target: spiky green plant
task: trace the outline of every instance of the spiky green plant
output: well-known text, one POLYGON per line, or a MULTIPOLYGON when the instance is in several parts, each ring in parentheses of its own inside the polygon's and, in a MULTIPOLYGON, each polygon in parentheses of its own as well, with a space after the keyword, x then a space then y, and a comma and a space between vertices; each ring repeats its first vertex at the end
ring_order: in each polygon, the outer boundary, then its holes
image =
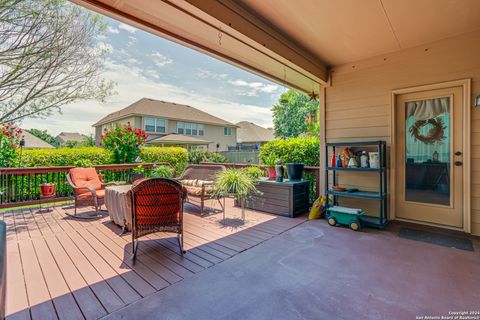
POLYGON ((170 168, 166 166, 159 166, 152 170, 152 177, 159 178, 172 178, 173 176, 173 170, 170 168))
POLYGON ((215 180, 215 194, 220 197, 225 196, 233 195, 238 199, 244 199, 250 194, 256 191, 256 187, 254 183, 254 179, 245 171, 240 169, 228 169, 218 174, 215 180))

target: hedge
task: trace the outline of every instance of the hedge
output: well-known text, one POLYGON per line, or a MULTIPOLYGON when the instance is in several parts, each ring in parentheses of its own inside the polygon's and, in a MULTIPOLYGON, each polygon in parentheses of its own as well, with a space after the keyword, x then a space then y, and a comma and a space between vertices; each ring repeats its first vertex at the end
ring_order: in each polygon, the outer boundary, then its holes
POLYGON ((86 164, 96 165, 113 163, 112 153, 102 148, 94 147, 82 147, 80 148, 69 148, 47 149, 24 150, 22 156, 22 166, 29 167, 56 166, 87 166, 86 164))
POLYGON ((180 175, 188 164, 189 160, 189 155, 187 150, 183 148, 179 147, 144 147, 140 149, 140 157, 143 162, 149 162, 158 163, 165 162, 171 164, 175 169, 177 175, 180 175))
POLYGON ((277 139, 269 142, 260 147, 259 158, 262 163, 268 159, 272 155, 281 160, 283 164, 297 162, 303 163, 308 166, 319 166, 320 148, 320 144, 318 139, 314 137, 297 137, 299 138, 277 139))
POLYGON ((212 162, 223 163, 227 162, 227 159, 222 155, 218 153, 206 150, 191 150, 189 153, 189 162, 193 164, 198 164, 202 162, 212 162))

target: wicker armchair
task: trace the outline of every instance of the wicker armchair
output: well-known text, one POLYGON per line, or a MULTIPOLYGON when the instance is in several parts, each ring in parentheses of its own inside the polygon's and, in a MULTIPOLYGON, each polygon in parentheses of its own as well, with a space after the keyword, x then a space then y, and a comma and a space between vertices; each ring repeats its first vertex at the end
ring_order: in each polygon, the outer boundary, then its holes
POLYGON ((132 189, 128 193, 131 202, 132 218, 132 259, 135 259, 137 250, 138 238, 144 235, 156 232, 170 232, 177 233, 177 238, 180 248, 181 254, 185 253, 183 246, 183 206, 185 198, 185 192, 181 184, 174 180, 162 178, 140 179, 132 185, 132 189))
POLYGON ((104 203, 105 193, 105 187, 114 183, 103 183, 95 168, 72 168, 67 175, 67 181, 73 189, 75 202, 74 217, 83 218, 87 217, 83 217, 77 216, 77 206, 94 206, 96 215, 96 216, 92 218, 101 217, 100 212, 101 207, 104 203))
MULTIPOLYGON (((204 213, 205 201, 213 198, 212 194, 214 181, 217 174, 226 170, 226 167, 222 165, 189 165, 178 180, 184 187, 187 191, 187 202, 200 206, 200 213, 203 217, 204 213)), ((217 200, 222 208, 223 211, 224 209, 222 202, 217 197, 217 200)))

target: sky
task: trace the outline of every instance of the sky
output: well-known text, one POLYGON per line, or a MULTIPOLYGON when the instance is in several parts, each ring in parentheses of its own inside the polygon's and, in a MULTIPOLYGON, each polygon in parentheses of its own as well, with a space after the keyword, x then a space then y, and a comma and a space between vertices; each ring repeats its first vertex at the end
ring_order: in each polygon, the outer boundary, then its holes
POLYGON ((94 130, 91 125, 109 113, 119 110, 144 97, 189 105, 231 122, 250 121, 265 127, 272 127, 271 107, 278 101, 280 94, 286 91, 284 87, 204 54, 112 19, 105 17, 107 25, 106 32, 96 37, 97 45, 108 49, 102 77, 116 82, 115 90, 117 94, 111 97, 104 103, 93 101, 83 101, 63 106, 62 114, 56 113, 46 119, 25 119, 21 125, 25 129, 35 128, 47 131, 55 136, 62 131, 92 134, 94 130))

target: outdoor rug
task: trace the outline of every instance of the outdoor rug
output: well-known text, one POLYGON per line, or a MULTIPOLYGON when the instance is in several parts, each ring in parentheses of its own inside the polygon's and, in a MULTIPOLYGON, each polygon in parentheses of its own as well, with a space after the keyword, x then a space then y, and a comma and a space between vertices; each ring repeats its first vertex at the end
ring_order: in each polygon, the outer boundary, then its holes
POLYGON ((470 239, 463 237, 454 236, 440 233, 426 231, 407 228, 401 228, 399 232, 399 237, 412 240, 420 241, 433 244, 449 247, 455 248, 468 251, 474 251, 473 245, 470 239))

